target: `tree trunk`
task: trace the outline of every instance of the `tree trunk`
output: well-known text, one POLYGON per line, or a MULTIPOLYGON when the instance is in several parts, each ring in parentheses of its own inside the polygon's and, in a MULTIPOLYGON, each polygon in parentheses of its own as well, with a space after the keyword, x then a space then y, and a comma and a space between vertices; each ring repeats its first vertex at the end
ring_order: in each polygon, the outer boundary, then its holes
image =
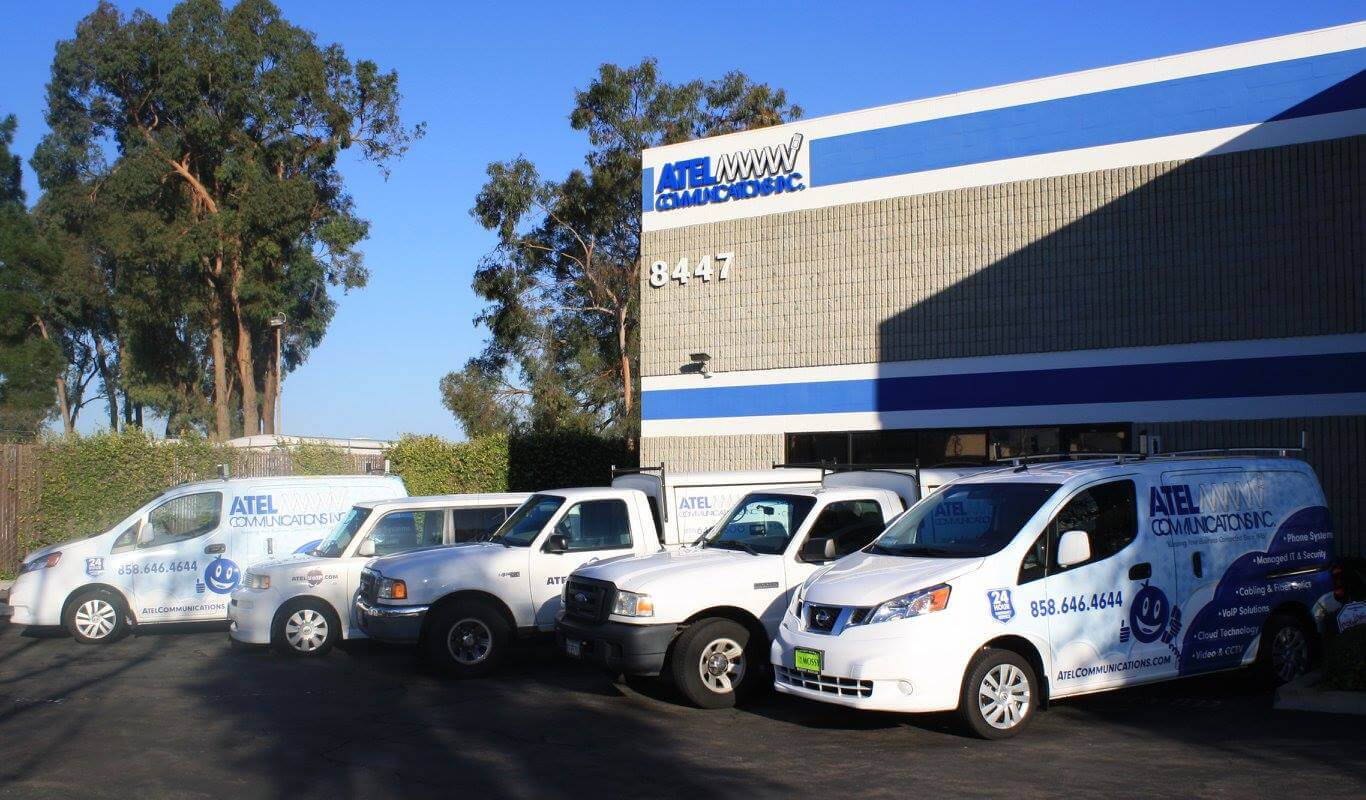
POLYGON ((626 318, 628 310, 625 305, 616 310, 616 329, 623 394, 623 408, 625 416, 629 418, 632 414, 634 406, 633 397, 633 376, 628 347, 626 318))
MULTIPOLYGON (((70 436, 75 432, 74 424, 75 420, 70 406, 69 393, 66 378, 66 370, 65 366, 55 379, 55 386, 57 398, 65 435, 70 436)), ((42 338, 46 341, 51 341, 45 322, 39 317, 34 317, 42 338)))
POLYGON ((217 292, 213 292, 214 296, 208 306, 210 310, 210 324, 211 358, 214 379, 213 383, 215 420, 215 438, 221 442, 231 438, 231 430, 229 410, 229 391, 220 299, 217 292))
POLYGON ((102 338, 98 335, 94 335, 94 340, 96 352, 96 365, 99 372, 106 396, 111 427, 112 431, 117 432, 120 427, 120 419, 118 393, 118 387, 108 365, 107 353, 102 338))
POLYGON ((235 356, 241 388, 241 400, 244 435, 248 436, 260 434, 259 401, 255 375, 251 333, 244 317, 238 288, 242 279, 242 267, 239 258, 233 256, 228 292, 236 330, 235 356))
POLYGON ((276 411, 279 388, 279 361, 277 352, 276 356, 265 370, 265 384, 261 402, 263 422, 263 432, 267 434, 278 434, 277 428, 276 411))

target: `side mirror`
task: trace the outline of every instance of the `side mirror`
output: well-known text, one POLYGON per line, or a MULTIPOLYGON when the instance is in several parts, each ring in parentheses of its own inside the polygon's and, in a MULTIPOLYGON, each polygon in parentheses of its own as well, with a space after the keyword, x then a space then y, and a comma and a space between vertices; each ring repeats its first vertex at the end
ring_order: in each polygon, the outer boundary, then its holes
POLYGON ((799 554, 802 561, 817 562, 833 560, 836 556, 836 543, 833 538, 811 537, 804 543, 799 554))
POLYGON ((366 537, 357 547, 356 556, 364 558, 369 558, 375 556, 375 545, 374 540, 370 537, 366 537))
POLYGON ((148 522, 144 521, 139 523, 136 539, 137 546, 144 546, 152 543, 154 538, 152 526, 148 522))
POLYGON ((548 537, 542 551, 549 553, 566 553, 569 549, 569 544, 567 536, 558 533, 552 534, 548 537))
POLYGON ((1062 534, 1059 541, 1057 560, 1060 567, 1065 568, 1088 561, 1091 557, 1091 549, 1088 532, 1079 530, 1072 530, 1062 534))

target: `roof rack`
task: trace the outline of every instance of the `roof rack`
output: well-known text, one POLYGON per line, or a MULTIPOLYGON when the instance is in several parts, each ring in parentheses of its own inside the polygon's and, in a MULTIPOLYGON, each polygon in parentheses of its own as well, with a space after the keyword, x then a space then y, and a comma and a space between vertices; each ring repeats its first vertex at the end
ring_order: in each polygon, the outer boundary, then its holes
MULTIPOLYGON (((665 484, 666 468, 664 461, 657 466, 641 466, 632 468, 626 467, 619 468, 615 464, 611 465, 609 482, 622 475, 643 474, 657 472, 659 476, 661 485, 665 484)), ((658 504, 662 522, 668 522, 668 504, 662 497, 658 504)))
POLYGON ((857 463, 839 463, 833 460, 804 463, 786 463, 772 462, 772 469, 794 468, 792 469, 822 469, 822 482, 827 473, 834 474, 843 472, 864 471, 913 471, 917 485, 921 485, 921 468, 918 458, 913 462, 879 462, 857 463))

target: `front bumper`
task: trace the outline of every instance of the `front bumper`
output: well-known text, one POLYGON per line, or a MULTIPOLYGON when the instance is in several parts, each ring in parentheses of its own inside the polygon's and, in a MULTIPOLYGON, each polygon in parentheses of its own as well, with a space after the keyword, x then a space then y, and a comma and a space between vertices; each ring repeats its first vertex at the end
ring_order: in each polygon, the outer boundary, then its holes
POLYGON ((359 625, 368 637, 384 642, 407 643, 414 643, 418 641, 426 613, 429 609, 429 605, 392 606, 373 604, 358 597, 354 602, 355 616, 359 625))
POLYGON ((280 603, 274 601, 263 592, 248 590, 239 590, 232 595, 228 604, 227 615, 229 623, 229 635, 231 639, 248 644, 270 644, 275 611, 280 603))
MULTIPOLYGON (((959 657, 963 649, 926 635, 928 631, 918 631, 923 635, 890 637, 862 630, 855 634, 826 635, 797 630, 790 617, 785 620, 771 646, 770 656, 775 669, 775 689, 780 692, 819 701, 863 709, 910 713, 947 711, 957 708, 967 657, 959 657), (824 656, 820 674, 796 671, 793 652, 798 647, 820 650, 824 656)), ((922 623, 927 620, 910 620, 907 625, 922 623)))
POLYGON ((567 639, 580 643, 580 659, 611 670, 633 675, 655 676, 662 672, 669 646, 678 630, 678 625, 672 623, 658 624, 631 624, 612 621, 589 623, 571 619, 561 614, 556 623, 556 641, 560 651, 565 652, 567 639))

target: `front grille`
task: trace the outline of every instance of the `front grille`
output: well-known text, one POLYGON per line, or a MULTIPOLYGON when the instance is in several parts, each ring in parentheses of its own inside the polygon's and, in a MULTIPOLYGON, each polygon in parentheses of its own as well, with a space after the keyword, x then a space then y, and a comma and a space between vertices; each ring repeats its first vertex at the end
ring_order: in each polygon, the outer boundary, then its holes
POLYGON ((600 623, 606 621, 611 609, 615 593, 615 587, 610 582, 580 577, 571 577, 567 584, 565 599, 566 617, 592 623, 600 623))
POLYGON ((838 619, 842 609, 836 606, 826 606, 811 604, 807 604, 807 627, 811 632, 828 633, 832 631, 838 619))
POLYGON ((833 695, 866 698, 871 696, 873 689, 873 682, 869 680, 861 680, 799 671, 788 667, 777 665, 775 667, 777 680, 787 685, 833 695))
POLYGON ((359 594, 361 598, 369 602, 375 602, 377 598, 378 584, 377 573, 369 569, 366 569, 361 572, 359 583, 359 594))

